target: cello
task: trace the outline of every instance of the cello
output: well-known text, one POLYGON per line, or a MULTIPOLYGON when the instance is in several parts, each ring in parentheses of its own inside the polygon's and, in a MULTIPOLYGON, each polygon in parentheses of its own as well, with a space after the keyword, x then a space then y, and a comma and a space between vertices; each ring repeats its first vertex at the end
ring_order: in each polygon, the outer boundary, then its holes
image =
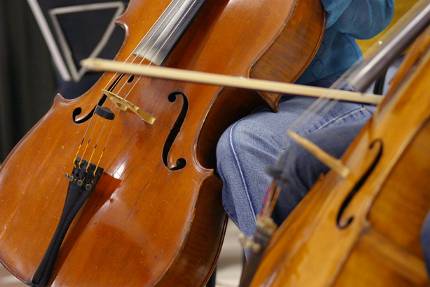
MULTIPOLYGON (((235 89, 151 79, 124 74, 105 73, 91 89, 77 99, 67 100, 58 95, 49 111, 16 146, 3 163, 0 172, 0 261, 13 275, 32 286, 204 286, 213 270, 220 249, 226 218, 220 203, 220 182, 213 172, 216 139, 229 124, 262 102, 260 95, 275 110, 279 96, 235 89)), ((133 0, 118 22, 126 31, 126 40, 115 58, 120 61, 262 78, 291 82, 297 79, 311 61, 320 44, 324 27, 324 14, 319 0, 272 0, 268 1, 218 0, 133 0)))
MULTIPOLYGON (((428 186, 428 175, 430 171, 428 146, 430 141, 430 98, 428 94, 428 84, 430 80, 430 3, 422 0, 415 8, 415 16, 410 23, 421 23, 424 31, 410 49, 401 67, 393 80, 391 88, 372 118, 363 128, 342 158, 342 164, 349 172, 345 175, 333 170, 321 178, 275 234, 267 249, 250 286, 428 286, 429 282, 419 239, 422 224, 430 207, 430 190, 428 186)), ((352 84, 366 81, 356 77, 352 84)), ((423 31, 421 27, 415 27, 415 32, 423 31)))

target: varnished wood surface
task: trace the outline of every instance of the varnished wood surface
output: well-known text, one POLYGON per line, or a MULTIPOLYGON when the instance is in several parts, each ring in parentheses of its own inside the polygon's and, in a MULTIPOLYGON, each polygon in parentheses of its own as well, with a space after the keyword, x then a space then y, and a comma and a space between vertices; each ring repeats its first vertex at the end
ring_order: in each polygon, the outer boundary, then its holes
MULTIPOLYGON (((108 145, 100 164, 106 171, 94 193, 73 224, 64 242, 55 270, 52 285, 60 286, 203 286, 214 267, 224 232, 225 218, 220 201, 220 183, 214 174, 213 159, 217 137, 228 124, 260 102, 252 93, 207 86, 147 79, 140 80, 135 88, 123 78, 118 86, 126 87, 121 91, 113 90, 129 100, 157 118, 153 126, 136 119, 134 114, 120 112, 108 104, 116 113, 116 119, 103 130, 104 119, 97 118, 92 125, 91 136, 108 145), (170 102, 168 95, 179 90, 187 96, 189 107, 185 120, 168 156, 169 166, 183 156, 187 161, 187 167, 178 171, 172 171, 165 167, 162 158, 164 143, 182 108, 182 98, 170 102), (228 97, 234 93, 240 97, 228 97)), ((74 100, 66 100, 60 96, 56 98, 52 108, 13 150, 0 170, 0 261, 15 275, 25 282, 30 281, 47 247, 60 216, 66 192, 67 181, 63 174, 71 171, 73 158, 89 123, 77 125, 72 120, 72 111, 81 107, 83 116, 88 114, 102 96, 101 92, 113 75, 107 73, 84 95, 74 100)), ((270 48, 281 35, 290 33, 304 36, 304 32, 294 32, 286 29, 289 20, 302 19, 307 25, 305 30, 323 31, 323 14, 318 0, 301 0, 315 9, 299 11, 295 0, 252 1, 246 0, 208 0, 165 64, 167 66, 202 71, 247 76, 262 56, 270 57, 270 48)), ((127 39, 116 59, 124 61, 170 2, 166 0, 130 1, 127 12, 118 20, 126 29, 127 39)), ((300 73, 311 59, 321 39, 321 34, 309 35, 308 50, 303 48, 291 73, 300 73)), ((289 80, 280 74, 278 79, 289 80)), ((295 62, 290 56, 289 63, 295 62)))
POLYGON ((430 168, 430 154, 427 148, 430 142, 430 98, 428 94, 430 79, 429 28, 416 44, 400 70, 400 78, 395 79, 393 88, 371 120, 362 130, 344 156, 343 161, 354 176, 344 179, 332 171, 320 180, 281 227, 273 239, 251 286, 386 286, 429 286, 429 280, 425 267, 419 238, 423 220, 430 209, 430 189, 428 183, 430 168), (374 168, 364 181, 338 221, 338 216, 346 199, 358 181, 373 164, 374 168))
MULTIPOLYGON (((240 232, 233 222, 229 221, 227 228, 221 252, 219 256, 217 267, 216 287, 237 287, 242 265, 242 249, 238 239, 240 232)), ((25 287, 26 285, 21 282, 8 272, 0 264, 0 287, 25 287)))

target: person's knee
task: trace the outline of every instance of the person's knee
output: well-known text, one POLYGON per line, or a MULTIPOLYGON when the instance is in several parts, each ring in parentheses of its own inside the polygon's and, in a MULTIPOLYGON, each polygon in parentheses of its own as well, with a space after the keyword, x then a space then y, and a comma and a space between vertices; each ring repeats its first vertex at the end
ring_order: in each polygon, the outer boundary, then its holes
POLYGON ((223 169, 226 165, 230 166, 233 162, 235 158, 238 151, 243 150, 246 143, 246 138, 245 140, 246 135, 243 134, 242 130, 236 127, 237 124, 233 124, 233 125, 226 129, 220 138, 217 144, 216 152, 217 162, 218 169, 223 169))
POLYGON ((227 202, 229 206, 233 200, 233 192, 240 187, 241 183, 240 180, 241 172, 246 164, 249 160, 244 156, 247 152, 244 151, 248 149, 249 133, 246 127, 240 122, 237 122, 225 130, 218 141, 216 150, 217 168, 217 172, 223 181, 223 202, 227 202))
POLYGON ((289 189, 304 195, 308 189, 312 186, 319 174, 324 171, 324 169, 320 162, 315 158, 306 150, 298 144, 294 142, 291 142, 281 158, 280 164, 281 164, 282 173, 281 177, 284 182, 289 185, 289 189))
POLYGON ((261 195, 267 187, 266 181, 265 168, 271 161, 276 159, 277 154, 271 155, 267 148, 273 144, 264 140, 265 137, 274 138, 269 136, 270 131, 258 132, 262 129, 255 130, 255 121, 249 118, 235 123, 226 130, 219 139, 216 152, 217 158, 217 167, 218 173, 223 182, 222 198, 224 207, 230 216, 235 220, 237 205, 240 205, 239 210, 245 210, 255 208, 259 205, 261 195), (249 206, 246 201, 250 201, 249 206))
POLYGON ((263 127, 259 122, 249 119, 241 120, 235 123, 225 130, 218 142, 216 152, 217 158, 217 162, 222 165, 224 160, 234 157, 239 157, 243 154, 252 152, 256 149, 259 149, 263 145, 267 146, 266 140, 272 138, 269 133, 268 129, 263 127))
POLYGON ((231 127, 229 127, 221 136, 218 141, 216 148, 216 155, 218 170, 221 166, 222 169, 222 166, 225 161, 225 159, 227 159, 231 157, 231 150, 229 140, 229 135, 231 127))
POLYGON ((238 130, 236 126, 239 124, 236 122, 228 127, 223 133, 220 138, 217 145, 217 155, 222 155, 225 153, 230 153, 231 151, 232 145, 232 140, 236 141, 241 139, 237 136, 238 130))
POLYGON ((282 189, 282 191, 279 197, 274 214, 274 219, 277 224, 281 224, 284 220, 301 200, 305 195, 307 191, 307 187, 302 179, 304 170, 298 167, 306 157, 303 150, 296 144, 292 142, 287 149, 280 157, 276 166, 272 171, 274 178, 277 179, 278 183, 282 189))

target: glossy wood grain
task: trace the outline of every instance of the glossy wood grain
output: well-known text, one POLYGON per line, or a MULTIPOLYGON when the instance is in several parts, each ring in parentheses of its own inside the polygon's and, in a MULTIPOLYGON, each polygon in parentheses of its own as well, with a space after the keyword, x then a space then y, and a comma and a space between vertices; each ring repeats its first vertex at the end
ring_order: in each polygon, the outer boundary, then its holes
POLYGON ((428 29, 414 45, 394 81, 394 86, 369 123, 363 128, 342 159, 351 172, 351 176, 345 180, 333 171, 321 178, 278 231, 273 239, 257 272, 251 286, 307 286, 429 286, 429 279, 425 267, 420 241, 420 232, 425 216, 430 209, 430 188, 428 182, 430 167, 430 155, 428 148, 430 141, 430 98, 428 94, 430 79, 430 29, 428 29), (359 187, 349 204, 344 205, 355 185, 359 187), (357 185, 359 179, 363 179, 362 185, 357 185), (369 177, 363 176, 369 171, 369 177))
MULTIPOLYGON (((121 112, 108 103, 116 116, 114 121, 108 122, 99 117, 94 119, 89 130, 88 137, 99 142, 94 159, 101 155, 101 147, 107 146, 100 165, 106 170, 95 191, 72 225, 61 249, 52 282, 56 286, 203 286, 214 268, 222 240, 226 217, 220 203, 220 181, 214 174, 214 153, 216 141, 220 133, 233 121, 261 102, 253 93, 210 86, 146 79, 128 83, 125 76, 118 85, 125 88, 112 90, 156 117, 155 125, 148 125, 133 114, 121 112), (166 160, 169 167, 179 158, 186 159, 187 165, 181 170, 169 170, 162 161, 165 142, 185 102, 180 96, 174 101, 168 99, 170 94, 179 91, 187 97, 188 112, 166 160)), ((26 282, 30 281, 47 247, 60 216, 68 183, 64 174, 71 171, 75 154, 89 123, 76 124, 72 120, 73 110, 82 108, 82 116, 88 114, 102 96, 102 91, 113 76, 107 72, 86 94, 74 100, 67 100, 58 95, 50 110, 22 140, 4 162, 0 172, 0 261, 16 276, 26 282)), ((290 74, 278 74, 275 67, 267 77, 285 81, 295 79, 311 60, 319 44, 325 18, 318 0, 280 0, 260 1, 238 0, 207 0, 196 18, 165 63, 165 66, 235 75, 247 76, 265 62, 275 57, 287 60, 290 74), (304 47, 297 56, 272 47, 279 41, 291 35, 300 35, 304 47)), ((127 32, 127 39, 117 57, 118 60, 125 60, 170 2, 166 0, 136 0, 130 2, 127 12, 118 20, 127 32)))

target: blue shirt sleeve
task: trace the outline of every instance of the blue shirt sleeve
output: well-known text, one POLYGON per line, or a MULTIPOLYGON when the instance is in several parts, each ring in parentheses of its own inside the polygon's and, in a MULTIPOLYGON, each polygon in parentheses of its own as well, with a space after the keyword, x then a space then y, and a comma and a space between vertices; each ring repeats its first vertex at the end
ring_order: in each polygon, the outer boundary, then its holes
POLYGON ((385 28, 391 20, 393 15, 393 0, 321 0, 322 3, 327 14, 327 19, 326 28, 333 28, 337 30, 341 33, 347 34, 355 38, 364 39, 373 37, 385 28))
POLYGON ((311 64, 297 82, 303 84, 322 86, 327 86, 332 82, 361 58, 361 52, 355 41, 358 38, 369 38, 380 32, 387 26, 391 19, 393 14, 393 0, 321 0, 327 15, 326 20, 326 31, 320 49, 311 64))

